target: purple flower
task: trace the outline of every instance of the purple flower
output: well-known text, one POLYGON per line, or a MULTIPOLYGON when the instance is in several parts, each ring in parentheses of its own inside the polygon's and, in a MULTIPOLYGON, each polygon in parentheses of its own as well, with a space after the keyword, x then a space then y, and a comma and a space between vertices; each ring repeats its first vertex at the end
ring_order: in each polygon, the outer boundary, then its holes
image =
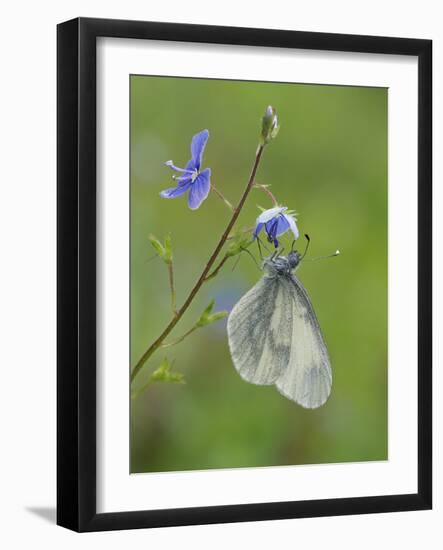
POLYGON ((200 172, 203 154, 209 135, 208 130, 204 130, 193 136, 191 144, 191 158, 184 169, 174 166, 173 161, 171 160, 164 163, 174 171, 183 174, 179 176, 173 176, 177 183, 176 187, 164 190, 159 194, 164 198, 175 198, 180 196, 189 191, 188 200, 189 209, 197 209, 208 196, 210 189, 210 181, 211 171, 209 167, 200 172))
POLYGON ((254 233, 254 240, 264 227, 269 241, 272 242, 276 248, 279 246, 278 237, 289 230, 291 230, 296 240, 299 236, 299 232, 297 227, 295 218, 288 213, 284 213, 287 211, 287 207, 276 207, 262 212, 257 218, 254 233))

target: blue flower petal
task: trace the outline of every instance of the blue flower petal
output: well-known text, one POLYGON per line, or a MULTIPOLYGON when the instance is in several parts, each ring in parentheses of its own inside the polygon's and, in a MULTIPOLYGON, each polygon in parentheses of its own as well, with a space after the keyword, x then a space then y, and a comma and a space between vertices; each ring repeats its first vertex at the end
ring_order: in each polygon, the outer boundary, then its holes
POLYGON ((193 136, 191 144, 191 152, 192 158, 188 165, 187 169, 194 169, 199 170, 202 162, 203 153, 209 136, 209 130, 204 130, 199 133, 193 136), (189 168, 189 165, 192 163, 193 168, 189 168))
POLYGON ((275 246, 278 246, 278 242, 276 238, 277 234, 278 226, 278 218, 273 218, 265 224, 266 232, 267 233, 269 242, 274 242, 275 246))
POLYGON ((283 234, 290 229, 290 224, 285 215, 280 213, 265 224, 266 232, 267 233, 269 242, 272 242, 276 248, 280 245, 277 237, 283 234))
POLYGON ((186 172, 193 173, 198 172, 198 170, 193 159, 189 160, 186 166, 186 172))
POLYGON ((167 189, 160 192, 161 197, 170 199, 171 198, 175 198, 180 196, 188 191, 192 184, 190 178, 189 181, 186 183, 182 185, 178 185, 177 187, 167 189))
POLYGON ((258 235, 264 226, 265 224, 260 222, 258 224, 257 222, 253 235, 254 240, 258 235))
POLYGON ((188 174, 185 175, 180 177, 174 178, 177 183, 178 187, 179 185, 180 187, 189 183, 192 183, 192 176, 188 174))
POLYGON ((282 215, 286 220, 289 226, 289 227, 293 234, 295 241, 299 236, 299 232, 296 223, 295 219, 291 216, 287 214, 282 214, 282 215))
POLYGON ((192 184, 189 194, 188 201, 189 208, 193 210, 197 209, 206 198, 208 196, 210 189, 210 180, 211 170, 207 168, 200 173, 192 184))
POLYGON ((276 237, 277 236, 279 236, 287 231, 290 227, 289 223, 284 215, 280 215, 277 219, 276 237))
POLYGON ((281 206, 283 207, 276 207, 263 211, 258 217, 256 221, 257 225, 259 223, 265 223, 271 220, 280 214, 287 210, 287 207, 281 206))

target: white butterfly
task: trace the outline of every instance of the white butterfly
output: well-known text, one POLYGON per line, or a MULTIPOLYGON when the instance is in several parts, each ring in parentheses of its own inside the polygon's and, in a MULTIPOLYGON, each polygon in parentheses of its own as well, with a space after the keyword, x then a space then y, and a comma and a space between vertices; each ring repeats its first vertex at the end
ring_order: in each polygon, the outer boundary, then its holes
POLYGON ((320 327, 307 292, 296 276, 292 273, 299 264, 302 257, 298 252, 292 252, 287 256, 272 256, 264 261, 264 275, 256 285, 239 300, 230 313, 227 326, 229 345, 234 365, 242 378, 251 383, 261 385, 275 385, 281 394, 306 408, 317 408, 324 404, 330 395, 332 383, 332 374, 330 360, 320 327))

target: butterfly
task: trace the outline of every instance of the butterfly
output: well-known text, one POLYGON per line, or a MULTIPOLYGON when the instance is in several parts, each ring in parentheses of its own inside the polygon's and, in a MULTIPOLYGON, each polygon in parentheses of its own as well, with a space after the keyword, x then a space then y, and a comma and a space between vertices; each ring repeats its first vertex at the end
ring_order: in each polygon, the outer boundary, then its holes
POLYGON ((306 408, 313 409, 322 406, 330 396, 332 384, 332 373, 330 360, 324 338, 307 291, 294 273, 304 255, 292 250, 287 256, 281 256, 276 253, 264 260, 263 264, 264 274, 257 284, 242 297, 232 310, 228 318, 227 326, 229 347, 235 368, 243 379, 253 384, 264 385, 275 385, 280 394, 306 408))

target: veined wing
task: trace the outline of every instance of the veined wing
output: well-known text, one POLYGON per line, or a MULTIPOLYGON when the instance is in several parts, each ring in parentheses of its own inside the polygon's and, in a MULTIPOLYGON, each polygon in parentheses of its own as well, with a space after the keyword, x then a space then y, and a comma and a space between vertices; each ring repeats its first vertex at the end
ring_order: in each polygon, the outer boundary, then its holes
POLYGON ((296 402, 306 408, 317 408, 324 404, 330 394, 332 383, 332 374, 329 356, 327 350, 318 321, 308 295, 302 284, 295 276, 291 275, 290 277, 281 277, 281 285, 287 288, 286 294, 291 295, 292 323, 291 346, 288 364, 276 382, 277 389, 286 397, 296 402))
POLYGON ((294 292, 290 286, 282 283, 282 277, 268 277, 264 276, 250 291, 246 293, 234 307, 229 316, 227 325, 229 345, 234 365, 242 378, 253 384, 268 385, 273 384, 282 374, 283 370, 287 368, 290 357, 291 340, 293 331, 292 323, 293 309, 291 294, 294 292))

